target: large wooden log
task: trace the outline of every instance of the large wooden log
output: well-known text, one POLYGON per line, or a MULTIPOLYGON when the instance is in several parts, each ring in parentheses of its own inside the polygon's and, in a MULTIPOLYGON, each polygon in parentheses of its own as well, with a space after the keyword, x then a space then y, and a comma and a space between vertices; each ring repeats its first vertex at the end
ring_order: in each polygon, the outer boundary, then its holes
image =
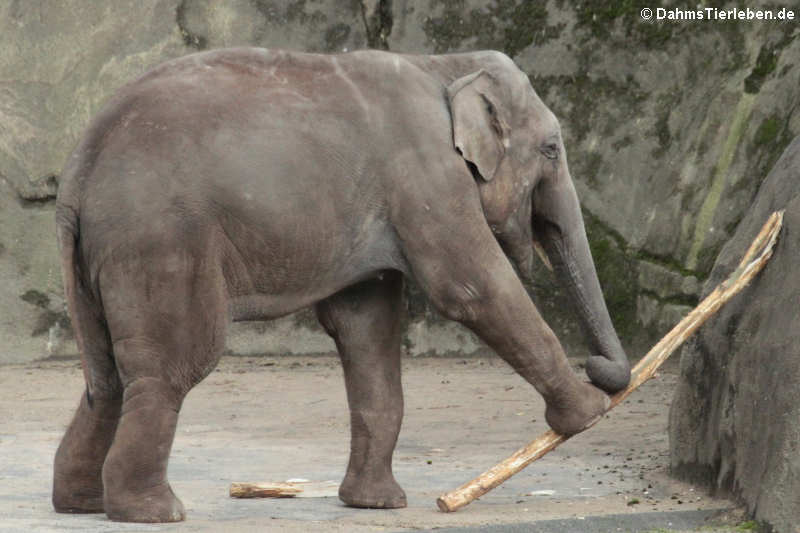
MULTIPOLYGON (((753 242, 735 271, 682 320, 643 357, 633 369, 630 384, 626 389, 612 396, 609 410, 617 406, 635 390, 655 375, 657 370, 669 356, 711 316, 755 277, 772 255, 772 251, 782 225, 783 210, 771 215, 753 242)), ((570 438, 549 430, 506 459, 460 487, 439 497, 436 501, 440 511, 453 512, 464 506, 498 486, 531 463, 545 455, 570 438)))

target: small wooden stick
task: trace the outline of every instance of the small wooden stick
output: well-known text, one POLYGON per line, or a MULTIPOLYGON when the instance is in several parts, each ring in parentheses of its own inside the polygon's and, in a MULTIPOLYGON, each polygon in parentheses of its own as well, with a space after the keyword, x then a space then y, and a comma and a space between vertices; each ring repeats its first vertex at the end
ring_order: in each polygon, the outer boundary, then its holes
MULTIPOLYGON (((735 271, 682 320, 643 357, 633 369, 630 383, 627 388, 612 396, 609 410, 615 407, 641 385, 653 377, 663 362, 713 314, 753 279, 770 258, 783 221, 783 211, 772 213, 735 271), (760 255, 753 259, 760 249, 760 255)), ((485 494, 502 483, 534 461, 540 458, 570 438, 550 430, 479 476, 437 499, 438 508, 444 512, 453 512, 485 494)))
POLYGON ((263 482, 259 483, 241 482, 232 482, 230 488, 230 496, 234 498, 281 498, 298 497, 302 498, 327 497, 335 496, 338 492, 339 483, 332 481, 311 481, 303 479, 291 479, 284 482, 263 482))
POLYGON ((293 497, 303 492, 303 489, 291 483, 281 483, 277 482, 261 483, 233 482, 230 486, 230 497, 239 498, 286 498, 293 497))

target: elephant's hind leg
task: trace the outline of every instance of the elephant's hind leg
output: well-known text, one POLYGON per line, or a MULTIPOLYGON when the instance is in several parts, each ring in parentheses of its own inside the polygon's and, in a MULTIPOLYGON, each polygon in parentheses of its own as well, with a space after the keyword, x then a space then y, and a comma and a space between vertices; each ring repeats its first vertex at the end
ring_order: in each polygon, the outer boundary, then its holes
POLYGON ((402 302, 402 275, 393 271, 382 274, 382 279, 370 280, 341 291, 317 305, 317 314, 326 331, 334 338, 342 361, 351 419, 351 452, 346 475, 339 489, 339 497, 345 504, 356 507, 381 508, 398 508, 406 506, 406 495, 394 478, 392 471, 392 456, 400 429, 403 413, 403 401, 401 383, 401 358, 400 321, 402 302))
POLYGON ((107 394, 94 394, 90 396, 88 391, 82 394, 79 406, 60 444, 55 459, 52 501, 55 511, 63 513, 99 513, 104 511, 103 498, 103 485, 101 475, 103 464, 114 437, 120 413, 121 389, 107 394))
POLYGON ((78 408, 60 444, 55 456, 52 501, 55 511, 65 513, 92 513, 104 511, 103 499, 102 466, 113 440, 119 418, 122 398, 122 388, 112 355, 107 331, 102 321, 98 319, 100 311, 90 303, 83 293, 75 294, 74 310, 81 318, 74 323, 80 325, 80 331, 83 363, 86 367, 86 376, 92 383, 81 396, 78 408))
POLYGON ((106 513, 111 520, 133 522, 173 522, 185 519, 184 507, 173 491, 167 479, 167 466, 182 402, 186 394, 214 368, 220 356, 227 319, 223 281, 213 265, 184 250, 173 249, 140 261, 134 258, 130 264, 109 266, 100 276, 101 291, 113 344, 113 350, 123 388, 121 415, 114 440, 103 466, 104 504, 106 513))
POLYGON ((177 423, 181 397, 169 383, 159 378, 138 378, 126 385, 121 418, 114 442, 108 454, 103 469, 105 511, 111 520, 134 522, 170 522, 183 520, 185 516, 183 505, 173 492, 166 478, 167 465, 177 423))

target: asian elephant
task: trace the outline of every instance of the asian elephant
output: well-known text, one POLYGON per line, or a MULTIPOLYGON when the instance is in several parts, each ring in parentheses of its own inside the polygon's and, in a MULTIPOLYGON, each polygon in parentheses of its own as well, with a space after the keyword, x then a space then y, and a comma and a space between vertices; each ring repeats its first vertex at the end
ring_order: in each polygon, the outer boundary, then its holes
POLYGON ((333 337, 342 360, 351 418, 351 456, 339 494, 346 505, 397 509, 407 502, 392 473, 391 461, 404 410, 400 378, 402 285, 404 276, 412 276, 442 316, 460 322, 477 334, 545 398, 547 423, 559 433, 576 434, 598 419, 610 403, 607 395, 627 385, 630 366, 610 320, 594 268, 557 121, 532 88, 526 75, 503 53, 485 52, 428 56, 369 51, 324 55, 239 47, 199 53, 166 62, 119 90, 93 121, 64 168, 57 197, 57 224, 66 295, 84 368, 86 390, 55 456, 53 504, 59 512, 105 512, 112 520, 154 522, 183 520, 185 511, 166 480, 166 467, 183 398, 217 365, 230 321, 271 319, 313 304, 323 328, 333 337), (569 288, 594 350, 585 367, 592 384, 577 378, 560 344, 535 308, 512 264, 528 276, 536 240, 541 243, 561 281, 569 288))

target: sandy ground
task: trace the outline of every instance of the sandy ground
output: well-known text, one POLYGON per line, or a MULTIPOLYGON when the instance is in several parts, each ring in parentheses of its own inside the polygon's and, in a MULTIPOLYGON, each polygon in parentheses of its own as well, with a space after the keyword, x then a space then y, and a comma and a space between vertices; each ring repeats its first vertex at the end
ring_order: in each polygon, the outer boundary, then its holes
POLYGON ((730 508, 731 502, 713 499, 691 486, 671 480, 665 475, 668 462, 667 413, 676 380, 675 369, 666 369, 593 428, 577 436, 478 501, 454 514, 439 513, 434 498, 480 473, 547 429, 543 416, 544 404, 536 392, 499 359, 407 359, 404 364, 405 417, 394 460, 395 475, 408 494, 409 508, 389 511, 349 509, 333 497, 242 500, 228 498, 229 484, 234 481, 280 481, 292 478, 339 482, 346 466, 349 442, 348 416, 341 367, 334 357, 225 358, 216 371, 190 393, 183 407, 169 467, 170 483, 187 508, 188 522, 176 525, 136 525, 111 523, 102 515, 58 515, 51 510, 50 497, 53 455, 83 388, 78 361, 52 361, 0 367, 0 531, 245 531, 269 529, 279 531, 391 531, 529 522, 549 519, 730 508))

